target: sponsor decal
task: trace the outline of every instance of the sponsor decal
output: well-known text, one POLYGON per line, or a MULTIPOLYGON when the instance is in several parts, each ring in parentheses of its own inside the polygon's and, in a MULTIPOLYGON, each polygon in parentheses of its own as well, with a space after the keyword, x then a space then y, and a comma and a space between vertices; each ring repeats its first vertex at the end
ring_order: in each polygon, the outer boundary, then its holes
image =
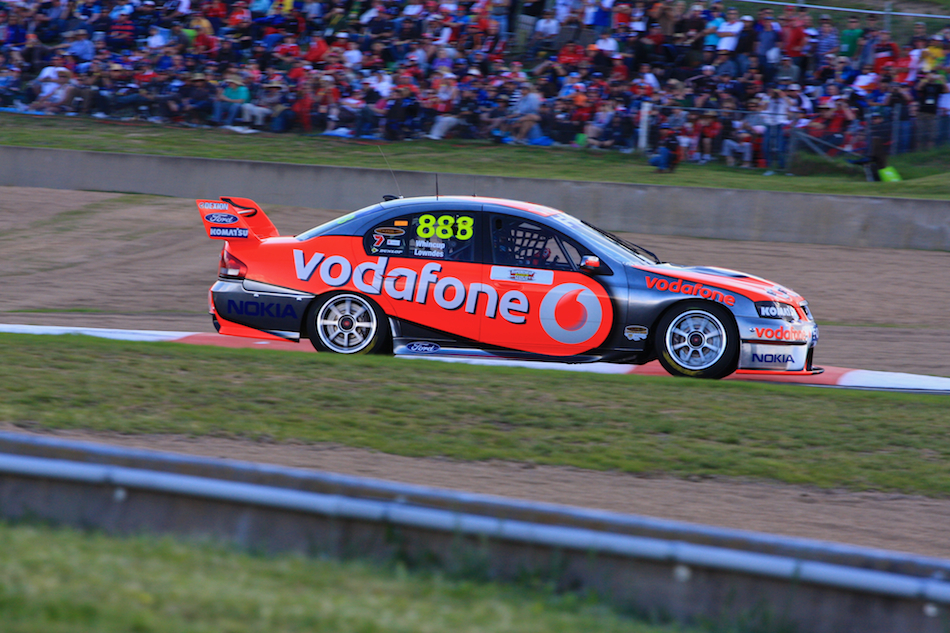
POLYGON ((570 345, 584 343, 595 335, 602 321, 602 312, 599 300, 591 290, 584 286, 574 283, 565 283, 552 288, 542 300, 539 312, 541 324, 545 332, 555 341, 570 345))
POLYGON ((811 340, 811 334, 806 331, 800 331, 788 329, 783 327, 775 328, 759 328, 754 328, 756 338, 781 341, 807 341, 811 340))
POLYGON ((762 354, 752 353, 752 363, 767 363, 771 364, 778 363, 786 364, 792 362, 796 362, 792 355, 788 354, 776 354, 770 353, 762 354))
POLYGON ((437 352, 441 349, 440 346, 434 343, 426 342, 410 342, 406 347, 408 351, 415 353, 432 353, 437 352))
MULTIPOLYGON (((389 269, 389 258, 382 256, 354 265, 344 257, 337 255, 327 257, 324 253, 314 253, 308 257, 302 250, 294 249, 293 254, 297 279, 307 282, 317 275, 323 284, 333 287, 340 287, 350 283, 360 292, 370 295, 386 295, 393 300, 412 302, 425 305, 431 300, 439 307, 447 311, 461 310, 474 315, 481 303, 486 318, 500 318, 512 324, 525 324, 532 309, 527 295, 519 290, 509 290, 502 294, 492 285, 475 282, 467 285, 458 278, 438 275, 442 270, 442 263, 426 262, 420 271, 400 267, 389 269)), ((564 283, 550 289, 544 296, 538 309, 539 319, 543 329, 552 339, 563 344, 574 345, 585 343, 596 334, 603 320, 603 312, 598 297, 588 287, 575 283, 564 283)))
POLYGON ((399 227, 405 227, 409 224, 408 220, 395 220, 394 222, 394 226, 399 227))
POLYGON ((386 241, 386 245, 396 247, 400 247, 403 245, 402 244, 401 240, 395 239, 387 239, 386 241))
POLYGON ((381 246, 384 242, 386 238, 382 235, 374 235, 374 247, 376 247, 381 246))
POLYGON ((213 227, 209 227, 209 237, 247 238, 249 231, 247 228, 235 228, 213 227))
POLYGON ((672 281, 665 279, 646 276, 646 284, 648 289, 653 289, 687 295, 695 296, 716 301, 729 306, 735 306, 735 298, 732 294, 727 294, 721 291, 706 287, 702 283, 694 282, 690 282, 680 279, 675 279, 672 281))
POLYGON ((490 273, 490 279, 500 281, 514 281, 522 283, 527 283, 545 285, 553 285, 554 275, 553 271, 500 266, 492 266, 490 273))
POLYGON ((302 281, 309 281, 315 273, 319 275, 321 281, 328 286, 339 287, 351 281, 358 291, 372 295, 385 294, 395 300, 411 301, 425 305, 430 296, 438 306, 446 310, 464 309, 468 314, 475 314, 480 297, 484 296, 485 316, 492 319, 498 316, 513 324, 524 324, 529 310, 529 303, 525 294, 517 290, 510 290, 499 297, 498 292, 493 286, 475 282, 466 287, 462 281, 453 277, 437 277, 443 266, 439 263, 431 262, 425 264, 420 272, 405 268, 387 269, 388 257, 378 257, 376 261, 363 262, 353 267, 345 257, 337 256, 325 257, 324 253, 314 253, 308 260, 303 251, 294 249, 293 254, 297 277, 302 281), (367 276, 371 273, 371 278, 367 282, 367 276))
POLYGON ((775 302, 756 302, 755 305, 758 315, 763 318, 783 319, 789 321, 797 320, 798 314, 794 307, 788 304, 775 302))
POLYGON ((388 227, 381 227, 374 229, 374 233, 378 235, 391 236, 400 236, 405 234, 405 230, 400 228, 388 227))
POLYGON ((372 248, 373 252, 377 252, 387 254, 400 255, 404 254, 403 253, 402 249, 395 250, 397 249, 377 248, 372 248))
POLYGON ((206 210, 214 210, 227 211, 229 207, 228 203, 220 202, 200 202, 198 204, 199 208, 206 210))
POLYGON ((649 331, 647 327, 636 325, 625 326, 624 335, 626 339, 633 341, 641 341, 646 340, 649 331))
POLYGON ((211 223, 218 224, 233 224, 238 221, 238 217, 234 215, 225 213, 212 213, 204 216, 205 220, 211 223))
POLYGON ((271 303, 255 301, 237 301, 228 299, 226 308, 229 314, 233 314, 251 316, 266 316, 274 318, 290 318, 297 319, 298 316, 292 305, 284 305, 277 303, 271 303))

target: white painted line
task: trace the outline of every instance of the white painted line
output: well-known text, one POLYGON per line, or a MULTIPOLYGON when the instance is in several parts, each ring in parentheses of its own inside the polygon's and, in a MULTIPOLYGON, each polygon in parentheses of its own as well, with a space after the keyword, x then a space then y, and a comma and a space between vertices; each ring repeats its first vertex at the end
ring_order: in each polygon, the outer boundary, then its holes
MULTIPOLYGON (((864 370, 849 370, 838 379, 836 386, 852 388, 908 390, 950 392, 950 378, 915 374, 864 370)), ((173 341, 199 333, 187 332, 139 330, 0 324, 0 332, 9 333, 56 335, 77 334, 117 340, 152 342, 173 341)), ((413 358, 478 365, 519 367, 603 374, 631 374, 637 366, 606 363, 565 363, 515 360, 491 358, 398 355, 397 358, 413 358)), ((261 341, 256 344, 266 344, 269 342, 261 341)))
POLYGON ((838 382, 838 386, 858 388, 879 389, 893 389, 931 391, 950 391, 950 378, 915 374, 864 370, 852 370, 841 377, 838 382))
POLYGON ((115 329, 73 327, 0 324, 0 332, 7 333, 43 335, 53 335, 76 334, 118 340, 154 342, 171 341, 195 334, 194 332, 187 332, 115 329))

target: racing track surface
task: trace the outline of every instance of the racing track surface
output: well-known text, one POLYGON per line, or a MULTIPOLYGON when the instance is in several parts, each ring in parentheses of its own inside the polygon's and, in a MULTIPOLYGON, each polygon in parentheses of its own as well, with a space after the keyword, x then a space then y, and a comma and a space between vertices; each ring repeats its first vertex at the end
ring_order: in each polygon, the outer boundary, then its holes
MULTIPOLYGON (((72 432, 63 435, 165 450, 299 466, 467 490, 871 546, 950 557, 950 500, 877 493, 851 493, 718 479, 691 481, 501 463, 459 463, 446 460, 405 458, 335 446, 272 445, 217 438, 125 437, 72 432)), ((214 278, 220 245, 204 237, 193 200, 87 192, 0 187, 0 268, 4 273, 4 289, 0 296, 0 323, 213 332, 206 310, 207 290, 214 278)), ((790 286, 805 296, 822 326, 816 364, 950 376, 950 321, 945 280, 950 257, 947 253, 723 241, 631 235, 626 235, 671 262, 732 267, 790 286)), ((267 207, 268 213, 282 233, 294 234, 338 215, 337 211, 267 207)))

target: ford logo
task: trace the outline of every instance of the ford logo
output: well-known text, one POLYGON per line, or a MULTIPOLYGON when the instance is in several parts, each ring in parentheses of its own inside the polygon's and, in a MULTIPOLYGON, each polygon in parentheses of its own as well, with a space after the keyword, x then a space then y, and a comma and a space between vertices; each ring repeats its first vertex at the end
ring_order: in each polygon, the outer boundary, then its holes
POLYGON ((441 349, 439 345, 427 342, 412 342, 406 346, 409 351, 415 353, 433 353, 438 351, 441 349))
POLYGON ((208 222, 216 224, 232 224, 238 222, 238 217, 234 215, 225 213, 212 213, 204 216, 204 219, 208 222))

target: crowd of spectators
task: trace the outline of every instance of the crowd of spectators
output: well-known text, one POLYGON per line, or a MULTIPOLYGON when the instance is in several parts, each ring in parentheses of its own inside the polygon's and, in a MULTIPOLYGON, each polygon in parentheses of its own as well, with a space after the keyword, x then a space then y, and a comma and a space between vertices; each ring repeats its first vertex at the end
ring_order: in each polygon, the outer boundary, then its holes
POLYGON ((908 150, 950 141, 950 22, 935 29, 917 22, 911 37, 895 42, 875 14, 812 15, 804 7, 764 5, 750 16, 716 0, 707 4, 668 0, 255 0, 81 0, 0 0, 0 105, 20 111, 106 117, 139 117, 157 123, 223 127, 235 131, 301 132, 390 139, 462 137, 509 143, 553 144, 633 151, 645 131, 656 168, 667 172, 682 160, 708 161, 720 158, 732 166, 781 168, 793 129, 815 140, 814 147, 846 152, 872 146, 908 150), (530 25, 530 31, 517 38, 518 24, 530 25))

